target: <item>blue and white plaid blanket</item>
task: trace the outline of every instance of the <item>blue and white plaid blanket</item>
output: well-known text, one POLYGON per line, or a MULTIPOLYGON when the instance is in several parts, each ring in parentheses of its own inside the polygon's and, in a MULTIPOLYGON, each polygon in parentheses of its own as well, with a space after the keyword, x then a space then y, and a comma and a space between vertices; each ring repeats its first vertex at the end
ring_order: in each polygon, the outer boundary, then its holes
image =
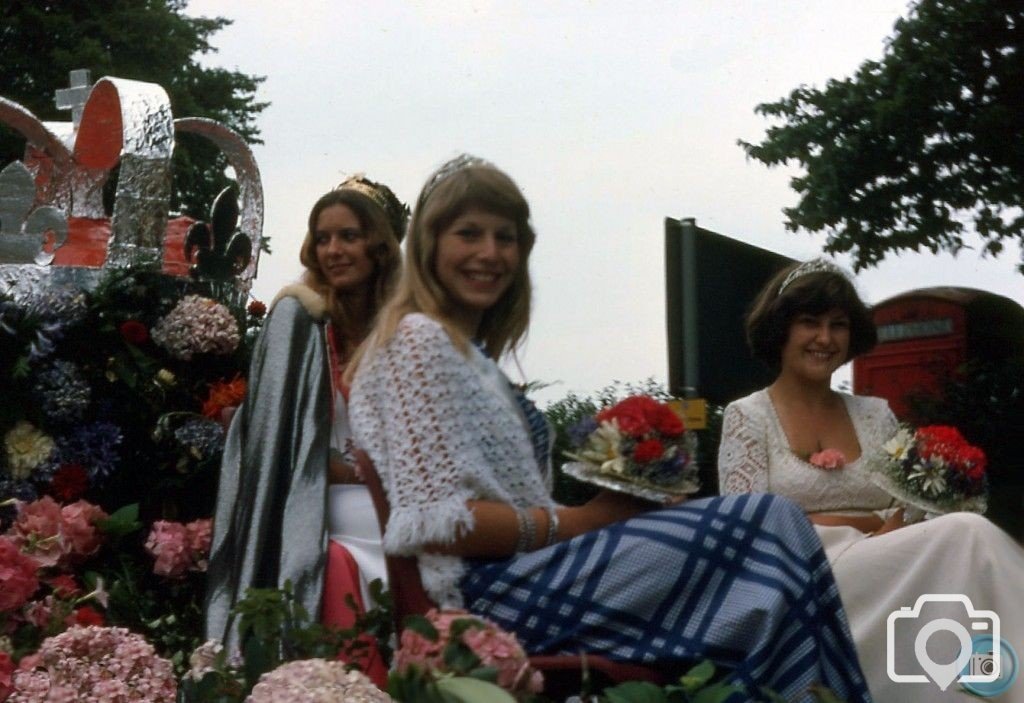
POLYGON ((529 653, 599 653, 613 659, 644 663, 694 664, 707 658, 732 672, 731 679, 755 687, 766 685, 789 700, 810 700, 806 692, 811 683, 825 685, 846 702, 870 701, 837 589, 817 535, 801 510, 788 500, 769 495, 737 495, 691 501, 678 506, 657 510, 531 553, 499 561, 467 560, 468 573, 461 585, 468 609, 515 633, 529 653))

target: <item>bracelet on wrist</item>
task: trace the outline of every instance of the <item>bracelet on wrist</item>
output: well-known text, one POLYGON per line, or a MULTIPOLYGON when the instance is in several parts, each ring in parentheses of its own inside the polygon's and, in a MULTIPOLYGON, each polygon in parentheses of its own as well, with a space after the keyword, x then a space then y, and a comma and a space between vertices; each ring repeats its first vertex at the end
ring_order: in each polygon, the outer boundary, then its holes
POLYGON ((559 526, 559 519, 556 507, 548 507, 546 510, 548 517, 548 521, 547 532, 545 540, 545 546, 551 546, 557 542, 557 534, 559 526))
POLYGON ((519 553, 531 551, 536 540, 537 524, 529 509, 516 509, 516 513, 518 529, 518 537, 515 551, 519 553))

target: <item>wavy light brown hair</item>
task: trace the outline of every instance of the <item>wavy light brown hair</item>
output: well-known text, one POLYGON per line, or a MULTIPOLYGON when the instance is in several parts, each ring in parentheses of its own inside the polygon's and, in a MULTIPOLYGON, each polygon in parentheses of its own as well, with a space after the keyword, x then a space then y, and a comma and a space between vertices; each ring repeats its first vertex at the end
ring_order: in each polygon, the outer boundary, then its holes
POLYGON ((518 269, 511 284, 494 306, 484 312, 477 337, 491 358, 496 359, 514 350, 526 335, 530 316, 532 287, 527 263, 536 237, 530 222, 529 205, 514 181, 502 171, 490 164, 476 164, 460 168, 438 182, 431 178, 420 195, 413 211, 405 244, 406 263, 394 295, 379 314, 376 327, 350 366, 348 376, 354 374, 359 360, 385 344, 393 337, 402 318, 409 313, 418 312, 428 315, 442 324, 458 348, 467 353, 469 341, 450 319, 451 299, 436 275, 437 237, 458 217, 473 208, 511 219, 515 224, 520 255, 518 269))
POLYGON ((327 192, 317 200, 309 214, 306 234, 300 250, 300 260, 306 270, 303 275, 303 282, 326 299, 328 316, 340 334, 346 347, 354 348, 361 340, 352 338, 353 329, 366 329, 372 324, 372 320, 367 320, 361 325, 355 324, 354 316, 358 311, 351 310, 346 299, 331 287, 317 260, 316 254, 315 231, 320 214, 329 207, 340 205, 350 208, 356 216, 367 239, 367 252, 374 264, 374 271, 372 276, 370 302, 371 314, 377 314, 394 288, 400 267, 401 255, 396 235, 386 214, 370 197, 353 189, 341 188, 327 192))
POLYGON ((850 318, 850 345, 845 362, 871 350, 877 342, 877 332, 869 310, 860 298, 851 280, 840 271, 818 271, 801 275, 793 279, 780 294, 779 290, 786 277, 800 265, 799 261, 779 271, 758 294, 747 316, 745 325, 747 341, 753 355, 776 371, 780 370, 782 350, 788 340, 791 324, 801 314, 821 315, 837 308, 845 312, 850 318))

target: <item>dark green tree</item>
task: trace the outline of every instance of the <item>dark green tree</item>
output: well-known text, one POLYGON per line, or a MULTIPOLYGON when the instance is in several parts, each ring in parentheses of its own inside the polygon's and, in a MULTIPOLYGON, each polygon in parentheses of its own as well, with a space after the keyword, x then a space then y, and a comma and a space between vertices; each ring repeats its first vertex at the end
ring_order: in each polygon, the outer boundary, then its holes
MULTIPOLYGON (((55 90, 67 87, 71 69, 89 69, 94 80, 106 75, 157 83, 168 92, 175 117, 195 116, 213 118, 231 127, 250 143, 259 143, 256 117, 268 104, 254 99, 262 77, 200 65, 197 58, 215 51, 210 42, 212 35, 232 23, 223 17, 196 18, 185 15, 186 0, 6 0, 0 4, 0 94, 26 106, 40 119, 70 121, 70 112, 55 108, 55 90)), ((179 137, 175 151, 171 208, 198 218, 204 217, 217 194, 228 182, 224 174, 226 161, 213 146, 200 138, 179 137)), ((0 133, 0 165, 23 157, 24 139, 4 127, 0 133)))
POLYGON ((826 252, 852 252, 856 269, 876 264, 888 254, 904 250, 957 251, 965 247, 964 235, 973 229, 981 237, 983 254, 998 254, 1007 240, 1024 239, 1024 5, 1019 0, 920 0, 896 24, 880 61, 865 61, 852 78, 829 81, 823 90, 802 85, 781 101, 758 105, 756 111, 775 120, 760 144, 741 143, 748 155, 770 166, 796 161, 804 170, 790 182, 801 198, 796 206, 784 209, 789 230, 828 231, 826 252))

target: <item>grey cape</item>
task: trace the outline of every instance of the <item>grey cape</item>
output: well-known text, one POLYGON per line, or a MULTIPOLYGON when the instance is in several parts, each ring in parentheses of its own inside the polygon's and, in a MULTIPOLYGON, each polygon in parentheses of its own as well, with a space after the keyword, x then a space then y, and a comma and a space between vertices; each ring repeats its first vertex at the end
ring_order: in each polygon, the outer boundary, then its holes
POLYGON ((297 598, 313 618, 319 619, 328 541, 326 522, 327 478, 332 397, 322 298, 304 285, 287 286, 277 298, 266 321, 252 358, 245 400, 233 418, 225 444, 216 503, 205 612, 207 638, 221 639, 230 652, 239 647, 237 624, 229 621, 229 612, 249 587, 281 587, 289 580, 297 598))

